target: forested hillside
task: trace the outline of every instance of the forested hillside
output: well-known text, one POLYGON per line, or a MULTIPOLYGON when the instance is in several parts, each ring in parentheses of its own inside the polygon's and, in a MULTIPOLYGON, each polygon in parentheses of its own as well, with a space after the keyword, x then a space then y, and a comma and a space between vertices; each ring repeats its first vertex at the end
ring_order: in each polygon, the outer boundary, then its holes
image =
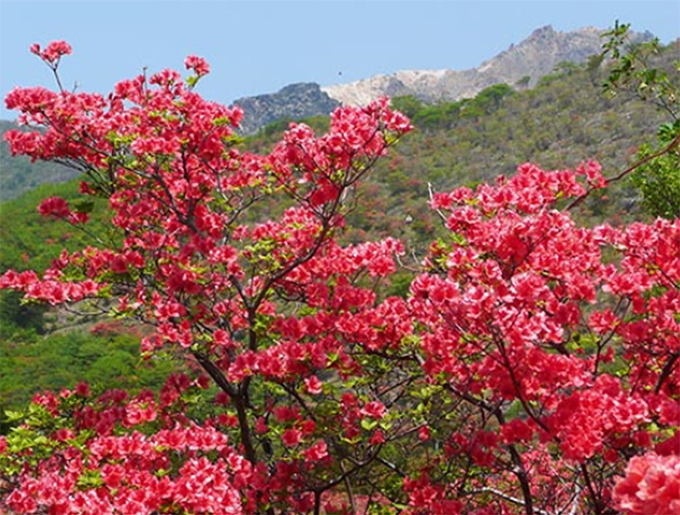
MULTIPOLYGON (((530 161, 547 169, 573 167, 591 158, 600 161, 605 176, 615 175, 632 158, 640 144, 651 139, 665 116, 649 103, 626 97, 608 98, 601 87, 607 72, 595 57, 584 65, 564 63, 532 89, 517 90, 503 84, 489 87, 473 99, 434 105, 424 104, 412 97, 393 98, 394 105, 410 117, 416 129, 405 137, 379 165, 371 180, 358 190, 356 208, 348 218, 348 229, 343 239, 356 242, 385 235, 400 237, 408 247, 410 260, 417 262, 442 226, 428 207, 430 191, 445 191, 457 186, 493 180, 498 174, 511 175, 519 164, 530 161)), ((126 377, 140 386, 154 386, 154 376, 135 359, 135 329, 118 326, 84 337, 97 324, 97 317, 81 317, 30 305, 20 305, 16 294, 0 292, 2 362, 0 366, 4 407, 24 403, 34 391, 72 385, 80 378, 107 370, 103 380, 115 383, 126 377), (65 336, 73 329, 75 336, 65 336)), ((55 194, 76 202, 78 196, 76 183, 36 185, 44 181, 59 182, 76 174, 58 165, 31 163, 25 158, 10 159, 4 140, 1 146, 3 199, 11 198, 23 190, 35 189, 0 205, 1 273, 8 269, 45 268, 63 247, 76 248, 106 234, 96 220, 107 216, 105 203, 94 205, 90 235, 58 221, 43 219, 35 210, 41 199, 55 194)), ((620 221, 637 214, 637 192, 625 181, 608 190, 608 198, 593 198, 581 215, 595 222, 605 219, 620 221)), ((266 152, 278 138, 291 120, 281 120, 262 129, 258 135, 246 138, 243 145, 252 151, 266 152)), ((676 42, 661 55, 659 66, 670 67, 679 50, 676 42)), ((320 133, 329 125, 325 116, 305 120, 320 133)), ((3 133, 12 124, 2 123, 3 133)), ((401 293, 396 280, 393 292, 401 293)))
MULTIPOLYGON (((506 85, 497 85, 486 89, 473 99, 434 105, 423 104, 413 97, 395 97, 392 103, 411 118, 416 130, 406 136, 379 167, 373 181, 363 189, 364 193, 353 221, 353 227, 381 234, 400 234, 405 231, 426 241, 433 235, 433 217, 427 206, 429 183, 434 191, 446 191, 458 185, 471 185, 514 173, 518 165, 528 161, 549 169, 575 168, 582 162, 593 159, 601 163, 605 176, 613 176, 631 160, 642 143, 653 140, 657 127, 668 118, 652 104, 624 94, 613 97, 604 94, 603 85, 608 71, 595 56, 586 64, 579 66, 565 62, 552 74, 543 78, 536 88, 518 91, 506 85), (404 223, 406 217, 413 222, 408 228, 404 223)), ((625 181, 612 188, 607 199, 598 199, 590 203, 592 223, 607 218, 621 219, 636 211, 637 192, 625 181)), ((287 120, 269 126, 247 142, 255 150, 263 151, 269 148, 287 126, 287 120)), ((657 65, 670 70, 679 48, 677 42, 667 47, 657 65)), ((318 131, 325 128, 324 118, 308 120, 318 131)))

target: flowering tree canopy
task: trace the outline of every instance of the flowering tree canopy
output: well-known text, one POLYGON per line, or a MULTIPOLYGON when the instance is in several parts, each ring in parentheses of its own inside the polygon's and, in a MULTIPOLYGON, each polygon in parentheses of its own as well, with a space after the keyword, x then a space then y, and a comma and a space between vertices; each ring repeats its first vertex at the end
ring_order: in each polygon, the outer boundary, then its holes
MULTIPOLYGON (((242 112, 202 99, 193 88, 210 69, 203 59, 193 56, 184 61, 191 74, 187 79, 170 70, 119 82, 109 96, 32 88, 13 90, 6 99, 8 108, 20 110, 20 122, 44 130, 7 134, 12 152, 43 160, 55 160, 82 171, 81 194, 109 199, 111 232, 94 235, 93 246, 61 255, 45 273, 7 271, 0 280, 0 287, 22 291, 28 299, 56 304, 80 302, 149 326, 140 350, 149 359, 168 347, 184 354, 198 372, 172 375, 160 393, 92 392, 84 383, 71 391, 39 394, 6 437, 0 437, 0 504, 17 513, 151 514, 334 513, 483 514, 669 513, 680 509, 679 415, 680 377, 680 221, 587 228, 578 225, 563 206, 607 185, 596 162, 588 162, 575 171, 546 171, 525 163, 512 178, 432 196, 431 207, 445 223, 446 235, 432 244, 405 297, 384 294, 404 247, 395 238, 344 246, 340 238, 355 189, 389 148, 412 126, 383 99, 363 108, 341 107, 331 115, 330 130, 319 138, 305 124, 293 124, 268 156, 239 151, 234 131, 242 112)), ((91 203, 48 198, 38 207, 41 213, 85 228, 91 203)), ((69 45, 58 42, 32 48, 55 72, 69 45)))

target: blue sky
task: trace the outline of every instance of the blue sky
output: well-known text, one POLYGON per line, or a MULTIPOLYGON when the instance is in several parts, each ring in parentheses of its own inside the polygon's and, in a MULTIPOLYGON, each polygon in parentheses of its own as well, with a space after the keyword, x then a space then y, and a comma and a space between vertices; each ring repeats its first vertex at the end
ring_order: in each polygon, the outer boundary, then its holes
MULTIPOLYGON (((680 0, 502 1, 298 1, 60 1, 0 0, 0 97, 16 86, 55 85, 49 70, 27 51, 31 42, 45 44, 54 39, 64 39, 73 45, 74 54, 63 60, 61 76, 67 89, 77 83, 80 90, 107 93, 118 80, 138 75, 145 66, 152 72, 164 68, 182 69, 184 57, 193 53, 209 59, 213 71, 199 86, 204 96, 227 104, 240 97, 273 92, 292 82, 315 82, 324 85, 350 81, 404 69, 469 69, 527 37, 536 28, 550 24, 557 30, 566 31, 585 26, 611 27, 615 20, 632 23, 635 30, 650 30, 665 43, 680 36, 680 0)), ((0 118, 9 119, 15 115, 5 109, 3 101, 0 118)))

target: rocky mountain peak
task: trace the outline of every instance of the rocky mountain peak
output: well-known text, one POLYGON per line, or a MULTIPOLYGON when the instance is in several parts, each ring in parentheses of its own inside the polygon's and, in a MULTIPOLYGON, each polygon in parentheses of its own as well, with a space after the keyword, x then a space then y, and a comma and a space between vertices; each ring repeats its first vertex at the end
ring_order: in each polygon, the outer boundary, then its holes
POLYGON ((321 88, 331 97, 344 104, 363 105, 386 92, 382 85, 386 85, 402 94, 411 94, 426 101, 437 101, 442 100, 453 101, 473 96, 486 87, 499 83, 515 84, 522 79, 528 76, 530 86, 535 84, 539 78, 552 72, 558 63, 568 61, 579 63, 585 61, 588 57, 601 51, 602 43, 601 30, 593 27, 588 27, 569 32, 557 32, 550 24, 535 30, 523 41, 510 47, 496 56, 482 63, 479 67, 467 70, 425 70, 399 71, 391 75, 379 76, 347 84, 333 85, 321 88))
MULTIPOLYGON (((476 68, 465 70, 403 70, 387 75, 379 75, 354 82, 324 86, 309 83, 288 85, 277 93, 240 99, 234 102, 245 110, 242 132, 248 134, 271 122, 284 118, 301 118, 319 114, 327 114, 340 105, 365 105, 382 96, 396 96, 413 95, 426 102, 453 101, 473 97, 485 88, 502 82, 514 87, 520 81, 526 87, 533 87, 540 78, 553 72, 560 63, 566 62, 581 63, 602 50, 602 30, 594 27, 587 27, 567 32, 556 31, 550 24, 535 30, 525 39, 486 61, 476 68)), ((653 37, 650 33, 636 34, 636 40, 648 40, 653 37)))
POLYGON ((328 114, 341 104, 337 100, 331 99, 316 83, 297 83, 286 86, 276 93, 247 97, 236 100, 234 104, 244 109, 244 117, 241 124, 241 133, 252 134, 265 125, 284 118, 299 119, 320 114, 328 114))
POLYGON ((535 29, 532 33, 527 39, 528 41, 536 39, 547 38, 554 36, 556 32, 552 25, 546 25, 546 26, 535 29))

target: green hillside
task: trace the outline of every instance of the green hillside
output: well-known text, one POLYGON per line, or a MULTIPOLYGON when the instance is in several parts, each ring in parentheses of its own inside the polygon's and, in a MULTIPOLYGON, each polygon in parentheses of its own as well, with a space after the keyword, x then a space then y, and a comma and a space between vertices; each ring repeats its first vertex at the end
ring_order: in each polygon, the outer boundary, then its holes
MULTIPOLYGON (((35 392, 48 389, 55 390, 73 386, 83 380, 102 387, 159 388, 169 373, 177 368, 177 362, 171 356, 149 363, 140 360, 139 351, 140 329, 116 321, 108 322, 62 309, 49 310, 43 305, 21 303, 19 295, 8 291, 0 291, 0 411, 25 404, 35 392)), ((41 217, 35 207, 48 196, 61 196, 70 200, 77 200, 77 183, 73 182, 54 184, 45 183, 11 201, 0 204, 0 270, 44 269, 66 248, 73 250, 93 243, 92 234, 105 235, 104 220, 108 215, 105 201, 95 203, 87 233, 67 226, 62 222, 41 217)))
MULTIPOLYGON (((31 162, 29 158, 23 156, 13 157, 4 138, 0 138, 0 203, 15 198, 22 193, 33 189, 45 182, 52 183, 65 182, 78 176, 76 172, 56 163, 40 162, 31 162)), ((0 120, 0 135, 4 135, 6 131, 17 128, 16 124, 9 121, 0 120)))
MULTIPOLYGON (((611 99, 602 93, 608 71, 600 66, 597 59, 592 59, 589 64, 579 65, 564 63, 551 75, 544 77, 535 88, 528 90, 501 85, 489 87, 473 99, 428 106, 411 97, 394 98, 393 103, 411 117, 416 130, 406 136, 387 158, 380 163, 370 185, 365 188, 364 198, 371 202, 360 204, 353 225, 382 234, 394 234, 403 228, 403 221, 408 215, 413 219, 414 234, 429 233, 432 220, 427 210, 428 182, 436 191, 448 190, 458 185, 494 180, 499 175, 511 175, 519 164, 529 161, 547 169, 575 168, 583 161, 594 159, 601 162, 605 176, 614 176, 632 160, 641 144, 653 140, 657 128, 669 118, 653 105, 623 94, 611 99)), ((610 217, 631 216, 638 212, 637 191, 624 181, 608 192, 609 199, 598 199, 590 204, 591 211, 585 215, 597 222, 610 217)), ((280 122, 262 130, 259 135, 247 141, 254 150, 266 151, 277 139, 288 123, 280 122)), ((656 65, 670 70, 680 50, 677 42, 665 48, 656 65)), ((311 126, 323 129, 323 120, 315 119, 311 126)))
MULTIPOLYGON (((621 95, 615 99, 604 97, 602 85, 607 75, 595 58, 585 65, 563 64, 551 75, 543 78, 535 89, 526 90, 520 85, 497 85, 486 89, 473 99, 427 106, 413 97, 393 98, 394 104, 410 116, 416 128, 379 165, 369 182, 359 190, 356 209, 349 215, 345 240, 354 241, 390 235, 404 240, 415 262, 438 233, 438 221, 428 208, 429 190, 441 191, 494 179, 498 174, 512 175, 517 165, 529 161, 548 169, 575 167, 589 158, 601 161, 605 176, 616 175, 634 156, 641 143, 653 140, 656 130, 667 118, 651 104, 621 95)), ((0 353, 0 386, 4 408, 24 403, 35 390, 73 386, 77 380, 99 378, 103 386, 157 387, 167 362, 150 367, 137 359, 138 329, 119 325, 100 327, 98 321, 19 303, 17 296, 3 291, 0 295, 0 353)), ((7 269, 44 268, 64 247, 77 248, 92 242, 89 236, 58 222, 42 219, 35 210, 41 199, 55 194, 73 200, 78 196, 76 182, 36 185, 46 181, 57 183, 74 175, 62 167, 9 158, 5 142, 0 147, 3 202, 0 206, 0 273, 7 269)), ((625 181, 608 190, 606 198, 592 198, 579 215, 594 222, 606 219, 615 221, 640 216, 637 190, 625 181)), ((262 129, 258 135, 246 139, 245 145, 250 151, 265 152, 276 142, 289 121, 281 121, 262 129)), ((95 205, 90 230, 99 235, 105 234, 101 221, 107 216, 105 203, 95 205)), ((679 49, 678 42, 665 49, 656 65, 669 68, 679 49)), ((320 132, 329 122, 322 116, 306 121, 320 132)), ((0 128, 4 133, 11 125, 3 122, 0 128)), ((406 287, 396 284, 395 294, 406 287)))

